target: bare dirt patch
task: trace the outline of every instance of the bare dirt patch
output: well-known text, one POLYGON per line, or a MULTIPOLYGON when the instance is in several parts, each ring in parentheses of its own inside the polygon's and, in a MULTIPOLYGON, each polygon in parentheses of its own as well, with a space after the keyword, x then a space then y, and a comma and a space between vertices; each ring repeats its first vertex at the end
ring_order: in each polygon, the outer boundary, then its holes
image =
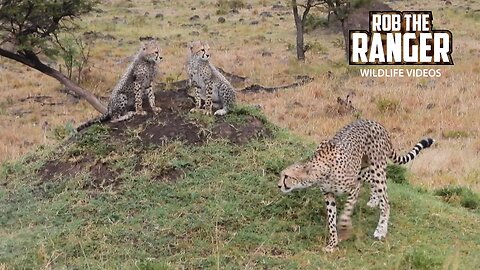
POLYGON ((84 182, 83 188, 88 189, 103 189, 110 186, 115 186, 119 184, 118 177, 118 173, 110 169, 108 165, 99 161, 95 161, 92 156, 87 156, 77 161, 66 161, 56 160, 48 161, 45 165, 41 167, 38 173, 44 182, 50 181, 54 181, 63 177, 74 177, 85 172, 89 174, 89 181, 84 182))

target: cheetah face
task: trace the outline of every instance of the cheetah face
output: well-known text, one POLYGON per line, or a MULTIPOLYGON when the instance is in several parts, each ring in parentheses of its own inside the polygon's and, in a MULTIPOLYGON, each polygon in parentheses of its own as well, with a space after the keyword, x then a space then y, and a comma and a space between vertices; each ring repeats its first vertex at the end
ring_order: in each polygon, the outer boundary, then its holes
POLYGON ((315 178, 310 175, 311 166, 309 165, 297 164, 293 164, 282 171, 280 177, 279 181, 278 186, 282 192, 287 193, 293 191, 291 190, 306 188, 312 186, 315 182, 315 178))
POLYGON ((160 61, 164 59, 161 55, 161 50, 157 43, 156 42, 152 40, 147 42, 142 45, 142 53, 143 57, 146 61, 155 63, 160 61))
POLYGON ((210 57, 210 53, 209 51, 210 47, 209 47, 208 43, 201 41, 194 41, 189 44, 190 54, 192 57, 203 60, 204 61, 208 61, 210 57))

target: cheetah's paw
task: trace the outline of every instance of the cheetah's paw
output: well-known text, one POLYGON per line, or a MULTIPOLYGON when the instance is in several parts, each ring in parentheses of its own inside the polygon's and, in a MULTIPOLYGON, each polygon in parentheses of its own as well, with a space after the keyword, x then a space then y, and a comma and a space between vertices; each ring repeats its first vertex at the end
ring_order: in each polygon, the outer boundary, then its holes
POLYGON ((152 110, 154 114, 157 114, 163 110, 159 107, 153 107, 152 110))
POLYGON ((336 251, 337 250, 339 249, 335 246, 327 246, 323 248, 324 252, 328 253, 332 253, 336 251))
POLYGON ((383 228, 377 228, 374 233, 374 238, 378 240, 381 240, 385 238, 387 233, 387 231, 383 228))
POLYGON ((228 113, 227 112, 225 109, 221 109, 216 111, 215 111, 214 115, 217 116, 222 116, 228 113))

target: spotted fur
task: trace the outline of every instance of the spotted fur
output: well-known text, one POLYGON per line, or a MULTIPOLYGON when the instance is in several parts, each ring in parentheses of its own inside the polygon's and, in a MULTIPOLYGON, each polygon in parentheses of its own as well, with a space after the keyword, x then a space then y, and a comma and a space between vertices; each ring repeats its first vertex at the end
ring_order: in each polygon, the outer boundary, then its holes
POLYGON ((191 111, 197 111, 199 110, 207 114, 211 114, 213 109, 215 109, 214 115, 225 115, 229 110, 235 101, 235 90, 228 80, 209 62, 210 57, 209 46, 206 42, 198 41, 194 41, 189 44, 189 57, 186 66, 190 85, 195 87, 195 108, 191 111), (205 109, 202 111, 202 100, 205 100, 205 109))
POLYGON ((387 193, 386 176, 386 168, 388 159, 398 164, 404 164, 414 159, 422 149, 430 147, 435 141, 430 138, 421 140, 408 154, 401 156, 397 154, 392 146, 390 138, 385 128, 377 122, 366 120, 359 120, 342 128, 332 139, 321 142, 312 158, 305 162, 293 164, 282 171, 278 187, 284 192, 289 192, 296 189, 305 188, 315 185, 319 187, 324 194, 328 216, 329 238, 324 251, 332 252, 338 246, 336 207, 335 194, 346 193, 348 197, 344 208, 339 220, 339 233, 340 241, 348 238, 352 227, 351 218, 354 206, 358 198, 360 187, 363 181, 371 184, 371 196, 367 205, 371 207, 380 207, 381 214, 373 237, 380 240, 387 235, 390 209, 387 193))
POLYGON ((106 121, 117 122, 126 120, 137 114, 144 115, 147 113, 143 110, 142 103, 142 98, 145 93, 148 97, 149 103, 154 113, 158 113, 161 109, 155 106, 155 97, 153 91, 152 84, 155 78, 157 71, 157 63, 162 60, 161 51, 157 43, 152 40, 143 43, 141 47, 122 77, 113 90, 110 97, 107 110, 104 114, 81 125, 76 129, 79 131, 93 124, 106 121), (134 103, 135 107, 135 111, 128 111, 128 105, 134 103))

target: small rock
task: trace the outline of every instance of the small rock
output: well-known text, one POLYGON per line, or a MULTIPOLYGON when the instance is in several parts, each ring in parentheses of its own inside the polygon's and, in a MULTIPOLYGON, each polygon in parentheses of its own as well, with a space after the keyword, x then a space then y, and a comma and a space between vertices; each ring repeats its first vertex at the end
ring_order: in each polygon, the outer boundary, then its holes
POLYGON ((144 41, 155 40, 155 38, 151 36, 140 36, 139 39, 140 41, 144 41))
POLYGON ((197 15, 195 15, 189 18, 190 21, 195 21, 200 19, 201 18, 197 15))
POLYGON ((158 13, 155 15, 155 19, 156 18, 163 20, 164 19, 164 15, 162 13, 158 13))
POLYGON ((252 21, 250 23, 251 25, 255 25, 259 24, 259 21, 257 20, 252 21))
POLYGON ((218 20, 219 23, 225 23, 226 19, 223 17, 219 17, 218 20))
POLYGON ((286 7, 280 4, 275 4, 273 5, 272 6, 272 10, 281 10, 285 8, 286 7))
POLYGON ((265 52, 262 52, 261 56, 262 54, 262 57, 268 57, 272 56, 272 53, 267 51, 263 51, 265 52))
POLYGON ((273 17, 271 13, 266 11, 260 13, 260 17, 273 17))

